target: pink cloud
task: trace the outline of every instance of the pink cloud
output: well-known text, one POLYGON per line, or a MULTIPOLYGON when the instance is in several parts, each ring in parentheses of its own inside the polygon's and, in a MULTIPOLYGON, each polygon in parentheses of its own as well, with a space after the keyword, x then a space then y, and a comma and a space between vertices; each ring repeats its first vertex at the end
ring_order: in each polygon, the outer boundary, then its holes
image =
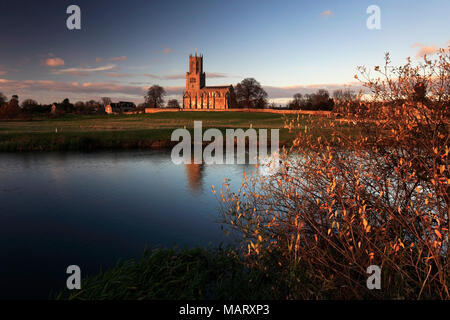
POLYGON ((127 59, 127 56, 122 56, 118 57, 114 57, 109 60, 113 61, 127 61, 128 57, 127 59))
POLYGON ((225 73, 213 72, 211 73, 206 73, 206 77, 209 78, 224 78, 231 77, 231 75, 225 73))
POLYGON ((427 46, 421 43, 414 43, 412 46, 412 48, 417 48, 418 50, 416 57, 417 58, 423 57, 425 55, 430 55, 435 53, 438 52, 439 48, 438 47, 433 45, 431 46, 427 46))
POLYGON ((168 48, 164 48, 163 53, 165 55, 171 53, 173 50, 172 49, 167 47, 168 48))
POLYGON ((144 75, 144 76, 154 79, 162 79, 158 76, 153 74, 149 74, 147 73, 142 75, 144 75))
MULTIPOLYGON (((187 78, 185 73, 180 73, 178 74, 166 75, 160 76, 152 74, 143 74, 144 76, 149 77, 154 79, 169 80, 178 80, 187 78)), ((225 73, 213 72, 211 73, 206 73, 206 78, 222 78, 233 77, 230 75, 225 73)))
POLYGON ((282 98, 292 98, 293 95, 297 93, 306 94, 314 93, 319 89, 324 89, 328 90, 331 95, 334 90, 343 89, 349 89, 355 91, 356 93, 363 89, 363 88, 359 82, 350 82, 352 83, 342 84, 337 83, 335 84, 319 84, 303 85, 283 86, 279 87, 273 86, 262 86, 266 91, 271 99, 282 98))
POLYGON ((67 74, 81 76, 88 76, 95 72, 98 72, 112 70, 116 68, 116 65, 112 64, 108 65, 102 66, 101 67, 89 68, 68 68, 64 69, 54 70, 53 71, 54 74, 67 74))
MULTIPOLYGON (((126 84, 111 82, 62 82, 46 80, 10 80, 0 78, 0 91, 6 94, 17 94, 34 98, 46 103, 54 101, 44 101, 49 99, 52 95, 64 98, 68 96, 69 98, 76 97, 80 99, 105 96, 126 96, 141 101, 146 91, 152 84, 139 82, 126 84)), ((357 92, 364 89, 359 82, 351 82, 346 84, 342 83, 283 86, 262 86, 268 94, 270 99, 288 101, 296 93, 306 94, 315 92, 319 89, 327 89, 331 95, 335 89, 350 89, 357 92)), ((164 86, 168 96, 180 97, 184 89, 184 86, 164 86)))
POLYGON ((134 75, 127 73, 119 73, 109 72, 111 73, 106 73, 106 76, 113 78, 116 78, 129 77, 134 75))
POLYGON ((327 10, 320 13, 321 16, 325 16, 328 17, 333 15, 333 12, 331 10, 327 10))
POLYGON ((163 79, 168 80, 184 79, 186 78, 186 74, 175 74, 171 75, 166 75, 162 77, 163 79))
POLYGON ((49 58, 45 60, 45 65, 51 67, 64 66, 65 64, 64 60, 60 58, 49 58))
MULTIPOLYGON (((39 94, 45 98, 50 94, 47 92, 56 92, 63 95, 70 94, 89 96, 96 95, 100 96, 109 95, 125 95, 139 98, 143 97, 149 85, 143 86, 130 85, 107 82, 62 82, 47 80, 15 80, 1 79, 0 77, 0 91, 4 92, 11 92, 18 93, 29 96, 36 96, 37 91, 42 94, 39 94)), ((183 91, 184 87, 165 87, 166 92, 170 95, 181 95, 183 91)))

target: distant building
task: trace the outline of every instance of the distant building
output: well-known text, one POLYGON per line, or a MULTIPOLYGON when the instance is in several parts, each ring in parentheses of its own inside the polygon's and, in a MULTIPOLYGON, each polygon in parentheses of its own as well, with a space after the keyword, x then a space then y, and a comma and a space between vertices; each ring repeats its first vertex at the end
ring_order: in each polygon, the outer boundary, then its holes
POLYGON ((50 110, 51 114, 59 114, 70 113, 74 111, 74 105, 69 102, 68 101, 64 101, 61 103, 53 103, 50 110))
POLYGON ((195 56, 189 55, 189 72, 186 73, 186 89, 183 95, 183 109, 228 109, 232 106, 233 97, 234 93, 232 85, 224 86, 211 86, 209 87, 205 86, 205 74, 203 71, 203 56, 195 54, 195 56))
POLYGON ((116 103, 112 103, 106 106, 105 107, 105 113, 109 114, 113 114, 132 113, 137 113, 136 106, 134 103, 130 102, 124 102, 123 101, 116 103))

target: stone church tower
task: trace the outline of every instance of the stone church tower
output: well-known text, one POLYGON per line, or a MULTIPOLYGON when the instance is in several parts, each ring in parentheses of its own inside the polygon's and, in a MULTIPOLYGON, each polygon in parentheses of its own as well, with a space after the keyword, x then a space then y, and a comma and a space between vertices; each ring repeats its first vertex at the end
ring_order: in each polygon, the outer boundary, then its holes
POLYGON ((209 87, 205 86, 206 82, 206 76, 203 70, 203 55, 198 56, 195 53, 195 56, 191 55, 189 57, 189 72, 186 73, 186 89, 183 95, 183 109, 227 109, 232 106, 233 96, 234 94, 232 85, 226 86, 211 86, 209 87))
POLYGON ((203 71, 203 55, 199 56, 200 57, 189 55, 189 71, 186 75, 186 91, 198 91, 205 86, 205 74, 203 71))

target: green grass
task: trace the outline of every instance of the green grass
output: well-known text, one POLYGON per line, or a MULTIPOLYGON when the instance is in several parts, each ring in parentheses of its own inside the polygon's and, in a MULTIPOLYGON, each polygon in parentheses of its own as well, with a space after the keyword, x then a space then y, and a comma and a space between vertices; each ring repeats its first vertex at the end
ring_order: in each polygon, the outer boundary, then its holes
MULTIPOLYGON (((287 115, 258 112, 162 112, 153 114, 125 115, 74 115, 70 114, 55 118, 35 118, 30 121, 0 121, 0 152, 33 151, 68 151, 110 149, 131 149, 166 148, 173 145, 170 140, 171 134, 175 129, 182 128, 192 129, 196 120, 201 121, 204 130, 211 128, 220 128, 225 135, 225 128, 239 128, 246 129, 250 127, 257 129, 280 129, 280 146, 287 146, 291 145, 294 135, 283 128, 286 119, 297 117, 296 115, 287 115)), ((320 126, 314 127, 314 135, 326 138, 330 136, 330 128, 320 126)), ((357 134, 358 130, 350 128, 344 122, 336 125, 342 129, 345 134, 351 136, 357 134)), ((314 120, 316 116, 300 115, 300 124, 306 125, 311 116, 314 120)), ((330 119, 321 118, 325 121, 334 121, 330 119)))
POLYGON ((81 300, 129 300, 158 299, 181 300, 216 299, 262 299, 275 298, 277 294, 273 286, 273 280, 258 270, 247 268, 239 256, 232 249, 202 249, 198 248, 181 250, 167 249, 160 249, 145 253, 141 259, 119 263, 114 267, 95 276, 82 279, 82 289, 74 292, 66 290, 59 293, 56 299, 81 300))
MULTIPOLYGON (((31 121, 0 121, 0 151, 45 151, 68 150, 122 149, 164 147, 170 146, 170 138, 172 131, 178 128, 193 128, 194 120, 201 120, 204 128, 241 128, 245 129, 251 126, 256 129, 261 128, 282 128, 284 123, 283 115, 266 113, 224 112, 162 112, 153 114, 127 115, 89 115, 85 116, 75 115, 67 115, 57 118, 36 118, 31 121)), ((289 133, 283 129, 280 133, 280 143, 287 144, 291 139, 289 133)))

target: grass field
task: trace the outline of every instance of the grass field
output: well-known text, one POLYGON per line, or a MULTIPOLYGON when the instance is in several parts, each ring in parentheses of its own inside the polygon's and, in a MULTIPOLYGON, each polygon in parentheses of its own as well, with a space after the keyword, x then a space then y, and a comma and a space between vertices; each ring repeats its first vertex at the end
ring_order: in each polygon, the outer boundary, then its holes
MULTIPOLYGON (((148 148, 170 147, 170 136, 173 130, 179 128, 192 128, 195 120, 202 121, 203 128, 250 128, 283 128, 285 116, 280 114, 263 113, 225 112, 162 112, 153 114, 127 115, 67 115, 57 118, 36 118, 31 121, 0 121, 0 151, 44 151, 67 150, 78 150, 148 148)), ((288 144, 291 138, 287 130, 283 129, 280 132, 280 144, 288 144)))
POLYGON ((17 133, 32 133, 36 132, 43 133, 54 132, 57 127, 60 132, 113 131, 142 130, 175 128, 192 127, 194 119, 202 121, 204 127, 219 127, 242 128, 248 128, 250 124, 257 128, 279 128, 283 126, 283 115, 279 114, 261 113, 225 112, 161 112, 153 114, 125 115, 91 115, 87 116, 75 115, 66 115, 55 119, 41 118, 37 118, 32 121, 0 121, 0 132, 17 133))

